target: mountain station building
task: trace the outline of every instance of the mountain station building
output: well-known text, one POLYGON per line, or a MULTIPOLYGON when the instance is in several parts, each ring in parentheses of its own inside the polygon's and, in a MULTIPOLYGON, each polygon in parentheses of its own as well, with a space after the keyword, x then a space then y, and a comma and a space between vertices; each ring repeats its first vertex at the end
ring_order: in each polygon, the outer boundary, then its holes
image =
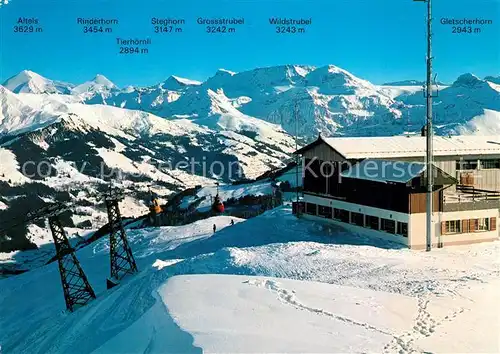
MULTIPOLYGON (((426 150, 426 136, 324 138, 320 136, 317 140, 295 152, 302 157, 303 175, 303 202, 300 206, 303 217, 342 225, 416 249, 426 249, 426 191, 427 171, 425 162, 426 150)), ((432 173, 434 177, 433 202, 433 247, 467 244, 496 240, 500 237, 497 225, 500 211, 500 136, 461 136, 441 137, 437 136, 433 138, 434 148, 434 161, 432 173)))

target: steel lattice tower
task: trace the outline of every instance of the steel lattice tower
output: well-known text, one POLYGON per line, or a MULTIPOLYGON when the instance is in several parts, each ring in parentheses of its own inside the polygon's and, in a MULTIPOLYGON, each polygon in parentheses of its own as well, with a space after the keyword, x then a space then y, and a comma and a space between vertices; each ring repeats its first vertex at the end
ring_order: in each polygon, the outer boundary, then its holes
POLYGON ((108 281, 108 288, 113 286, 127 274, 131 274, 138 271, 137 266, 127 239, 126 233, 122 221, 119 206, 119 201, 123 199, 123 195, 119 193, 110 190, 105 196, 105 201, 107 209, 109 222, 110 234, 110 263, 111 277, 108 281))
POLYGON ((28 221, 33 221, 45 218, 48 218, 49 225, 54 241, 65 301, 67 309, 72 312, 79 307, 83 306, 91 300, 96 298, 95 294, 69 242, 58 215, 68 209, 62 204, 55 204, 40 209, 34 212, 28 214, 28 221))

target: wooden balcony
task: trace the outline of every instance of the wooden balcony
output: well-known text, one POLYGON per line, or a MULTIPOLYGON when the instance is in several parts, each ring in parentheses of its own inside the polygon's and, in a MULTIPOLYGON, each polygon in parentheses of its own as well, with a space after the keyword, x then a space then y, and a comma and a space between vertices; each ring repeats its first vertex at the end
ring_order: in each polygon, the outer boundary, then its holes
POLYGON ((462 185, 456 185, 456 192, 447 193, 445 192, 443 196, 443 211, 445 212, 469 210, 500 209, 500 192, 478 189, 472 186, 462 185))

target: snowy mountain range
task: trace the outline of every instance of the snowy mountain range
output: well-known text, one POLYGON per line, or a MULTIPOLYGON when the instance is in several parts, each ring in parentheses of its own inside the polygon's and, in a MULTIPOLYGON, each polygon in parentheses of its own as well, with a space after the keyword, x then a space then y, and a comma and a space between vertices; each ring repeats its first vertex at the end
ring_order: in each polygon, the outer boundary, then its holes
MULTIPOLYGON (((128 87, 121 89, 101 74, 81 85, 73 85, 47 79, 30 71, 24 71, 6 81, 3 86, 15 93, 47 93, 70 94, 76 101, 91 105, 100 104, 148 112, 160 117, 170 119, 188 119, 203 125, 213 124, 212 117, 231 116, 249 116, 279 125, 290 134, 294 135, 298 124, 300 136, 310 139, 321 133, 328 135, 396 135, 411 132, 418 132, 424 123, 425 101, 421 92, 423 81, 411 80, 375 85, 333 65, 321 67, 298 65, 283 65, 273 67, 261 68, 237 73, 221 69, 203 83, 174 76, 151 87, 128 87)), ((436 89, 438 96, 435 100, 437 134, 476 133, 496 134, 500 130, 499 123, 490 117, 497 117, 500 110, 499 77, 489 76, 482 80, 471 74, 463 74, 451 85, 439 84, 436 89)))
MULTIPOLYGON (((21 212, 56 198, 74 202, 77 209, 69 222, 71 226, 85 225, 101 226, 106 217, 98 198, 100 193, 107 188, 109 180, 120 177, 118 183, 129 193, 126 210, 131 216, 145 213, 148 186, 164 198, 178 190, 199 184, 211 184, 216 179, 227 181, 258 176, 270 168, 285 165, 296 145, 293 137, 297 132, 302 143, 316 138, 318 134, 354 136, 365 135, 394 135, 418 133, 424 122, 425 106, 420 83, 411 81, 382 85, 375 85, 333 65, 318 67, 299 65, 282 65, 237 73, 221 69, 203 83, 174 76, 153 86, 120 88, 102 74, 80 85, 51 80, 31 71, 23 71, 0 86, 0 225, 5 224, 21 212), (238 164, 242 173, 236 177, 230 167, 219 176, 217 171, 204 171, 201 162, 209 166, 217 160, 225 165, 238 164), (193 171, 186 171, 191 159, 197 164, 193 171), (177 168, 182 161, 185 167, 177 168), (42 166, 41 173, 35 167, 42 166)), ((463 74, 451 85, 438 85, 438 96, 435 100, 437 134, 500 134, 500 86, 496 77, 481 79, 471 74, 463 74)), ((23 238, 21 245, 10 236, 0 234, 0 251, 32 247, 28 239, 23 238)), ((18 230, 25 236, 30 231, 24 226, 18 230)))

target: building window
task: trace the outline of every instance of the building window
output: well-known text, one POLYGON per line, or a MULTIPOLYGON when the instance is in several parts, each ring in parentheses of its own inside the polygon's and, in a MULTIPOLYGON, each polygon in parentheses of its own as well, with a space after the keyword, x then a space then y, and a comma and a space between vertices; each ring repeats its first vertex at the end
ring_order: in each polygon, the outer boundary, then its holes
POLYGON ((481 168, 484 169, 500 169, 500 159, 488 159, 484 160, 481 160, 481 168))
POLYGON ((474 220, 476 228, 475 226, 475 229, 477 231, 488 231, 490 230, 489 223, 489 218, 482 218, 480 219, 476 219, 474 220))
POLYGON ((360 213, 352 212, 351 213, 351 223, 356 225, 359 226, 364 227, 364 215, 360 213))
POLYGON ((460 161, 456 161, 456 169, 459 170, 476 170, 478 166, 478 160, 458 160, 460 161))
POLYGON ((317 215, 317 205, 312 203, 306 203, 306 211, 305 209, 306 214, 315 215, 317 215))
POLYGON ((448 234, 460 233, 461 231, 461 221, 459 220, 453 220, 451 221, 446 221, 445 224, 445 233, 448 234))
POLYGON ((349 223, 349 211, 344 210, 340 209, 334 209, 334 219, 336 219, 346 223, 349 223))
POLYGON ((367 215, 366 218, 366 227, 371 229, 378 230, 379 230, 379 218, 374 216, 367 215))
POLYGON ((405 237, 408 237, 408 224, 403 222, 398 222, 397 225, 397 234, 401 235, 405 237))
POLYGON ((394 220, 385 219, 381 219, 381 229, 379 230, 394 234, 396 233, 396 224, 394 220))
POLYGON ((328 206, 324 206, 318 205, 318 215, 325 218, 332 218, 332 208, 328 206))

